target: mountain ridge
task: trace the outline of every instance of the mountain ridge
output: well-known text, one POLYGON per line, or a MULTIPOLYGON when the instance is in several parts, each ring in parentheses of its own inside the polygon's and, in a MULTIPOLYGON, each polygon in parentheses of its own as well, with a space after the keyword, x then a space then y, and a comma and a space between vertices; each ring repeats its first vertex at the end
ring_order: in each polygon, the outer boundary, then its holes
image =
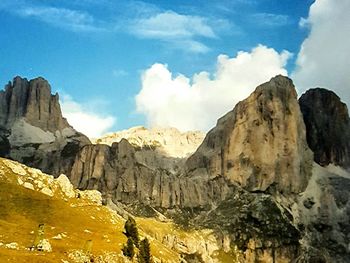
MULTIPOLYGON (((286 77, 278 76, 257 87, 249 97, 236 105, 234 109, 219 119, 216 126, 207 134, 202 143, 191 156, 184 158, 168 157, 157 151, 158 144, 153 147, 143 147, 125 139, 110 144, 93 144, 84 136, 69 128, 71 133, 64 134, 64 129, 54 133, 54 141, 46 136, 45 125, 26 122, 22 115, 3 131, 0 142, 5 155, 52 173, 57 177, 62 172, 66 173, 74 186, 80 189, 100 190, 105 203, 113 204, 117 210, 121 207, 129 212, 149 217, 166 217, 187 228, 209 228, 215 232, 218 242, 225 242, 227 251, 237 256, 237 262, 333 262, 345 262, 350 253, 348 245, 350 234, 350 197, 345 189, 350 181, 347 169, 349 148, 347 144, 348 111, 338 98, 327 92, 318 90, 309 99, 306 95, 298 100, 293 81, 286 77), (326 143, 317 149, 310 142, 323 140, 322 128, 332 122, 338 124, 326 126, 329 133, 341 138, 338 143, 333 143, 329 149, 326 143), (304 107, 310 104, 316 113, 323 112, 321 118, 316 114, 308 114, 304 107), (35 141, 28 125, 32 125, 41 141, 35 141), (35 160, 23 159, 23 152, 35 160), (316 100, 324 95, 329 103, 322 103, 324 99, 316 100), (24 140, 10 138, 13 133, 24 140), (51 167, 47 161, 48 158, 56 164, 51 167), (327 162, 317 156, 328 156, 327 162), (20 144, 28 140, 32 141, 27 145, 20 144), (310 149, 316 152, 315 157, 310 149), (332 164, 340 166, 334 168, 332 164)), ((36 109, 34 116, 41 116, 36 109)), ((140 139, 141 143, 149 141, 140 139)), ((47 106, 50 100, 46 99, 47 106)))

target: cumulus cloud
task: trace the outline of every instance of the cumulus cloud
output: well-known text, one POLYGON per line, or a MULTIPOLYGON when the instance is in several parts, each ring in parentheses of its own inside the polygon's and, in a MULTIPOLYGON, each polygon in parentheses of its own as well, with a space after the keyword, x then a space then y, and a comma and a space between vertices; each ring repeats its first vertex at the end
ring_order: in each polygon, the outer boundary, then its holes
MULTIPOLYGON (((204 53, 210 49, 198 40, 198 38, 215 38, 217 37, 213 29, 209 24, 208 19, 198 16, 184 15, 171 11, 165 11, 146 18, 140 18, 134 21, 130 26, 131 33, 142 38, 155 39, 167 42, 167 43, 179 48, 198 53, 204 53)), ((222 24, 223 21, 219 22, 222 24)))
POLYGON ((63 116, 68 119, 69 124, 73 126, 77 131, 81 132, 91 138, 95 138, 99 137, 109 131, 110 128, 115 124, 116 120, 114 117, 93 112, 86 105, 80 104, 75 101, 68 95, 64 95, 62 98, 60 103, 61 105, 63 116))
POLYGON ((165 64, 155 64, 146 70, 142 76, 142 87, 136 98, 137 111, 145 115, 149 126, 169 126, 178 128, 182 130, 207 130, 215 125, 216 120, 228 111, 232 109, 237 102, 245 98, 254 90, 256 86, 268 80, 272 77, 278 74, 287 75, 287 71, 284 68, 291 54, 285 50, 279 53, 273 49, 260 45, 248 52, 239 52, 236 57, 231 58, 226 55, 219 55, 217 59, 217 66, 216 71, 212 76, 207 72, 201 72, 189 78, 181 74, 174 76, 165 64))
POLYGON ((350 66, 350 54, 349 50, 350 44, 350 39, 349 35, 350 31, 350 0, 319 0, 314 2, 310 9, 308 18, 300 20, 300 25, 310 30, 309 35, 302 44, 301 49, 297 57, 296 66, 296 70, 292 73, 292 77, 301 93, 310 88, 323 87, 334 90, 342 99, 345 102, 350 106, 350 76, 349 72, 350 66))

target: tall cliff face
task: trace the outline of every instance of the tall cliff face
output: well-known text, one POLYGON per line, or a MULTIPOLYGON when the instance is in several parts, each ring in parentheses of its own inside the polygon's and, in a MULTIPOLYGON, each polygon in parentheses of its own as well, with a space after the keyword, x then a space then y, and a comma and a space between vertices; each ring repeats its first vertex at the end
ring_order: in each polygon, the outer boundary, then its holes
POLYGON ((52 96, 50 84, 44 78, 37 78, 29 81, 25 78, 15 77, 13 81, 6 85, 4 90, 0 92, 0 152, 1 156, 10 158, 24 163, 33 167, 39 168, 46 172, 57 175, 61 173, 65 173, 69 174, 76 154, 82 146, 90 143, 88 138, 74 130, 63 117, 60 108, 58 94, 52 96))
POLYGON ((331 163, 341 166, 345 168, 350 168, 350 121, 346 104, 342 103, 339 97, 332 91, 320 88, 311 89, 301 96, 299 100, 300 107, 302 112, 307 130, 307 141, 314 154, 314 161, 321 165, 325 166, 331 163))
POLYGON ((0 92, 0 103, 1 107, 0 114, 0 125, 7 127, 11 127, 19 118, 24 118, 26 122, 45 131, 55 132, 70 127, 67 121, 62 116, 60 107, 58 94, 52 95, 51 92, 51 88, 48 82, 42 78, 37 78, 29 81, 25 78, 15 77, 12 84, 11 82, 5 86, 5 90, 0 92))
POLYGON ((103 194, 105 198, 109 198, 116 202, 121 202, 127 204, 142 204, 166 209, 177 207, 190 208, 207 206, 215 201, 223 200, 228 191, 228 187, 224 179, 209 180, 205 177, 190 178, 180 177, 163 169, 154 169, 138 162, 136 157, 137 153, 140 149, 134 148, 127 140, 123 139, 118 143, 113 143, 112 146, 104 145, 87 145, 80 151, 75 160, 72 170, 70 179, 75 186, 81 189, 99 189, 103 194))
POLYGON ((203 143, 194 155, 189 158, 187 162, 186 173, 190 175, 206 173, 211 177, 221 175, 238 185, 250 191, 258 191, 275 190, 285 193, 298 193, 304 190, 311 175, 312 159, 312 154, 306 143, 304 122, 298 104, 296 91, 291 80, 285 77, 278 76, 261 85, 245 100, 237 104, 234 110, 228 113, 218 121, 217 126, 208 133, 203 143))
POLYGON ((263 192, 271 190, 287 194, 298 193, 304 190, 311 175, 312 165, 312 154, 307 145, 305 135, 305 128, 299 107, 295 90, 291 80, 285 77, 277 76, 270 81, 258 87, 250 97, 236 105, 235 109, 219 120, 217 126, 209 132, 204 141, 195 154, 190 157, 180 171, 176 173, 142 163, 137 159, 139 148, 134 148, 125 140, 113 144, 110 148, 106 145, 93 145, 83 148, 76 158, 71 177, 74 184, 80 188, 96 188, 108 191, 115 201, 147 203, 159 207, 209 207, 225 199, 230 193, 230 187, 234 185, 250 191, 263 192))

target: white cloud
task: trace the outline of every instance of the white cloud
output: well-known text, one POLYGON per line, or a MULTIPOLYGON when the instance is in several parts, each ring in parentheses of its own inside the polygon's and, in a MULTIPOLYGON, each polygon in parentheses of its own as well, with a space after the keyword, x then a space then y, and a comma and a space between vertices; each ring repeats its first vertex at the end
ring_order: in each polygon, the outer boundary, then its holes
MULTIPOLYGON (((209 24, 209 21, 203 17, 187 15, 182 15, 172 11, 165 11, 167 12, 158 13, 150 17, 144 18, 140 18, 131 23, 130 27, 131 33, 141 38, 155 39, 167 42, 175 47, 187 50, 192 52, 203 53, 207 52, 209 48, 199 41, 198 38, 215 38, 217 37, 213 29, 209 24)), ((219 22, 223 24, 223 21, 219 22)))
POLYGON ((110 128, 115 124, 116 120, 114 117, 100 114, 89 110, 89 107, 78 103, 72 99, 69 95, 63 95, 60 103, 61 105, 63 116, 68 119, 69 124, 73 126, 77 131, 81 132, 91 138, 99 137, 109 131, 110 128))
POLYGON ((309 13, 309 18, 301 20, 300 24, 310 29, 309 35, 305 40, 302 45, 296 61, 296 70, 293 72, 292 77, 301 93, 310 88, 321 87, 333 90, 341 97, 343 101, 350 105, 350 54, 349 50, 350 44, 350 0, 317 0, 311 7, 309 13))
POLYGON ((254 21, 255 25, 260 26, 274 27, 287 25, 288 24, 291 22, 289 16, 285 15, 268 13, 257 13, 252 15, 251 16, 251 20, 254 21))
POLYGON ((279 53, 272 49, 265 46, 259 45, 250 52, 239 52, 236 57, 230 58, 225 55, 218 56, 217 63, 217 68, 212 79, 208 72, 201 72, 190 78, 180 74, 175 76, 168 70, 167 65, 159 64, 155 64, 144 72, 142 78, 142 88, 136 97, 136 101, 137 111, 145 115, 149 126, 169 126, 178 128, 182 130, 207 130, 215 125, 216 120, 228 111, 232 109, 237 102, 245 98, 254 90, 256 86, 268 80, 272 77, 278 74, 287 75, 285 68, 286 63, 291 54, 286 51, 279 53))
POLYGON ((89 14, 85 12, 61 8, 42 6, 23 6, 25 7, 20 7, 16 10, 12 10, 22 17, 31 17, 52 25, 73 31, 85 31, 83 32, 100 31, 104 29, 98 28, 95 24, 96 22, 93 17, 89 14))
POLYGON ((95 19, 92 15, 87 12, 83 11, 60 7, 54 7, 46 5, 43 5, 38 2, 34 1, 20 0, 14 1, 6 0, 2 0, 0 4, 0 9, 12 14, 19 16, 23 18, 32 18, 37 20, 51 25, 57 27, 76 32, 91 32, 106 31, 108 28, 100 26, 101 23, 95 19))

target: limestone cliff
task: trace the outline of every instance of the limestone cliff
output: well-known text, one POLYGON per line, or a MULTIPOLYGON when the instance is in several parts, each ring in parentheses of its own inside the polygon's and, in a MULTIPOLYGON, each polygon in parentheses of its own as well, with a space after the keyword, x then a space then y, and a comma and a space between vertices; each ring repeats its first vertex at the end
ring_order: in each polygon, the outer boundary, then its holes
POLYGON ((137 150, 126 140, 124 139, 118 143, 113 143, 112 146, 102 145, 87 145, 80 151, 75 160, 71 174, 71 180, 74 185, 81 189, 100 189, 106 198, 110 198, 115 202, 121 202, 127 204, 139 204, 150 205, 154 207, 166 208, 183 207, 204 207, 214 202, 222 200, 225 196, 228 188, 224 178, 216 178, 212 180, 205 177, 188 178, 179 176, 163 169, 153 169, 137 162, 136 154, 137 150))
POLYGON ((311 89, 301 96, 299 100, 301 110, 303 114, 305 123, 307 128, 307 141, 314 154, 314 161, 323 166, 327 165, 331 163, 341 166, 345 168, 350 168, 350 121, 347 107, 333 91, 320 88, 311 89))
POLYGON ((312 153, 308 148, 305 136, 305 127, 298 103, 295 89, 291 80, 282 76, 278 76, 261 85, 245 100, 238 103, 233 111, 228 113, 218 121, 217 125, 207 135, 204 141, 195 154, 190 157, 186 164, 186 173, 190 176, 197 174, 207 174, 211 177, 222 176, 250 191, 258 191, 275 190, 285 193, 298 193, 304 190, 311 175, 312 153))
POLYGON ((40 77, 29 81, 27 79, 16 76, 14 80, 5 86, 5 90, 0 91, 0 125, 7 127, 11 127, 19 118, 24 118, 27 123, 46 131, 55 132, 70 127, 67 121, 62 116, 60 107, 58 94, 52 95, 51 92, 51 88, 48 82, 44 79, 40 77))
POLYGON ((180 161, 166 152, 157 150, 166 148, 167 140, 156 143, 144 138, 135 138, 143 144, 139 145, 131 137, 114 142, 107 140, 97 144, 90 144, 87 138, 70 127, 62 117, 56 99, 45 91, 31 92, 39 95, 21 96, 30 93, 25 87, 37 86, 41 89, 49 88, 41 79, 29 82, 16 78, 13 85, 9 85, 0 97, 6 107, 1 106, 0 153, 25 163, 56 174, 66 172, 74 186, 83 189, 98 189, 107 203, 113 202, 117 208, 122 207, 143 215, 161 217, 168 216, 183 226, 213 229, 217 239, 227 253, 235 254, 237 262, 330 262, 346 262, 350 252, 349 243, 350 232, 349 223, 349 196, 346 190, 350 176, 338 167, 320 167, 313 163, 313 154, 306 143, 315 151, 315 160, 324 165, 332 162, 347 168, 349 152, 347 141, 348 118, 346 106, 330 94, 303 95, 299 102, 292 82, 288 77, 278 76, 259 86, 247 99, 238 103, 235 108, 220 119, 193 155, 180 161), (339 149, 321 133, 322 127, 333 136, 339 137, 339 149), (319 149, 314 142, 324 142, 319 149), (47 118, 57 119, 52 124, 47 118), (308 108, 313 102, 316 107, 308 108))
POLYGON ((299 241, 302 233, 293 222, 294 218, 288 207, 297 194, 304 191, 311 176, 313 155, 306 143, 305 128, 293 84, 289 78, 278 76, 256 89, 249 98, 239 103, 234 109, 219 120, 217 126, 209 132, 202 144, 180 169, 174 172, 140 163, 136 155, 142 148, 133 146, 125 139, 111 145, 89 145, 84 147, 76 158, 71 175, 72 183, 81 189, 99 189, 104 193, 104 197, 117 203, 122 202, 130 207, 142 205, 155 208, 185 225, 207 227, 224 232, 223 239, 227 238, 240 254, 240 262, 255 262, 259 260, 266 262, 288 262, 299 255, 299 241), (288 202, 280 201, 279 196, 285 196, 288 202))
POLYGON ((74 184, 81 188, 91 188, 106 189, 118 201, 129 203, 134 202, 140 202, 162 207, 199 207, 210 206, 226 198, 229 193, 228 188, 232 185, 240 186, 249 191, 258 191, 275 190, 285 194, 298 193, 304 190, 311 175, 312 163, 312 154, 307 145, 305 135, 305 128, 299 107, 295 90, 291 80, 281 76, 277 76, 270 81, 258 87, 250 97, 236 105, 235 109, 219 120, 217 126, 209 132, 201 146, 187 161, 183 168, 176 172, 172 172, 161 167, 148 166, 135 157, 141 149, 132 147, 126 140, 114 144, 110 147, 106 145, 93 145, 83 148, 75 162, 71 178, 74 184))
POLYGON ((58 94, 52 95, 50 86, 46 80, 40 77, 29 81, 25 78, 15 77, 12 83, 7 84, 4 90, 0 92, 0 152, 1 156, 8 157, 26 164, 33 167, 39 168, 46 172, 57 175, 61 173, 65 173, 69 174, 76 154, 82 146, 90 143, 88 138, 82 134, 75 131, 63 117, 60 108, 58 94))

